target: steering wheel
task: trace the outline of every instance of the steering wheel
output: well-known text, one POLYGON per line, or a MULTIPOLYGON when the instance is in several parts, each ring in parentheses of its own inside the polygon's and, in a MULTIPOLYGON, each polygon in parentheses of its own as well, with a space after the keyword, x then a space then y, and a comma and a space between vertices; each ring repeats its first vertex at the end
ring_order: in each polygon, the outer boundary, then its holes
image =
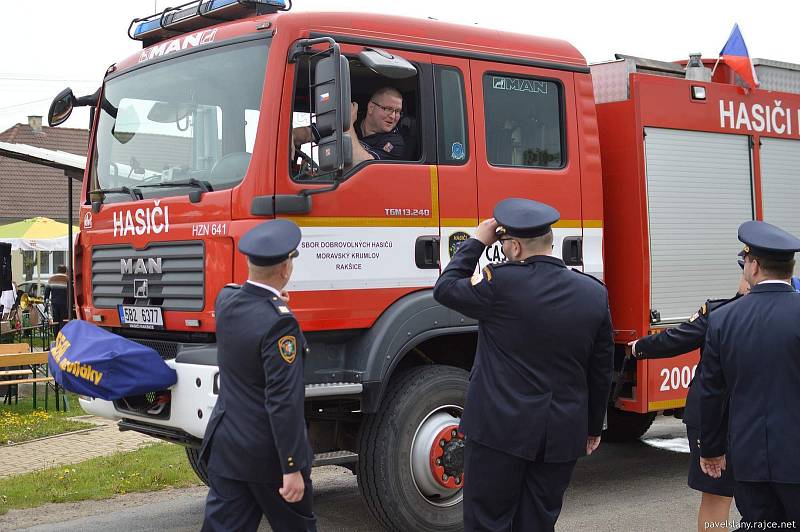
POLYGON ((294 160, 296 165, 299 165, 299 171, 296 177, 305 176, 315 176, 319 171, 319 166, 310 156, 298 148, 295 148, 294 155, 294 160))

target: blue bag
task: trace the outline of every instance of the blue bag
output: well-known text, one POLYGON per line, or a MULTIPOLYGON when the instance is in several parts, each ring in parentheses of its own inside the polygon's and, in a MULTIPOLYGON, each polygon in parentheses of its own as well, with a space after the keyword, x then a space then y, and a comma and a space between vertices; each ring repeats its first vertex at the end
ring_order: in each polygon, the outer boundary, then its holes
POLYGON ((177 382, 176 372, 167 366, 155 350, 112 333, 90 323, 80 320, 72 320, 63 327, 52 345, 48 361, 50 373, 58 384, 67 390, 83 395, 106 400, 115 400, 128 396, 139 395, 168 388, 177 382))
POLYGON ((791 280, 791 284, 794 289, 796 292, 800 292, 800 278, 792 276, 791 280))

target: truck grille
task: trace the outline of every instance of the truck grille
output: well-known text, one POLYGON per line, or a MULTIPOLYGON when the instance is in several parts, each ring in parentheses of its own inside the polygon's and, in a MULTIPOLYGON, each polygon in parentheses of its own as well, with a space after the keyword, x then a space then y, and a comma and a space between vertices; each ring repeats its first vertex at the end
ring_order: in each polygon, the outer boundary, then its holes
POLYGON ((98 308, 112 308, 124 304, 131 305, 158 306, 165 310, 198 311, 204 309, 204 245, 202 241, 189 241, 185 242, 165 242, 153 243, 142 249, 135 249, 129 245, 96 246, 92 250, 92 294, 94 306, 98 308), (142 280, 146 280, 147 290, 147 297, 134 297, 134 280, 141 284, 142 280), (132 264, 135 272, 138 260, 140 267, 137 273, 123 273, 123 263, 132 264), (160 273, 151 266, 156 259, 160 259, 160 273))
POLYGON ((145 346, 153 349, 158 352, 162 359, 167 360, 176 358, 180 346, 177 342, 154 340, 135 338, 130 339, 145 346))

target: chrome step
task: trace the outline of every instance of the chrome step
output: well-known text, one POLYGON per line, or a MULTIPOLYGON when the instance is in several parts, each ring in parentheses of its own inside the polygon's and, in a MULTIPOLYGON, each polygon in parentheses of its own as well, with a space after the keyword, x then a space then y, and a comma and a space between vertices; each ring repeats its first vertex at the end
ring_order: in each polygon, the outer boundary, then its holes
POLYGON ((363 385, 360 383, 350 383, 341 382, 337 383, 332 383, 310 384, 305 386, 305 397, 319 397, 345 395, 356 395, 362 393, 363 385))
POLYGON ((358 461, 358 454, 348 451, 337 451, 333 452, 319 453, 314 455, 313 467, 328 465, 338 465, 350 463, 354 463, 358 461))

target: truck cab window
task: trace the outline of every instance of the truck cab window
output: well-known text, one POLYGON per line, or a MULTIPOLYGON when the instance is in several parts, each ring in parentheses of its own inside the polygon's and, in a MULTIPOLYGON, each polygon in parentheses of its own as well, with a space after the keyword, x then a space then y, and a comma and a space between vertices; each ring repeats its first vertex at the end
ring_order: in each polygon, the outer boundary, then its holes
POLYGON ((207 191, 231 188, 242 180, 247 170, 255 140, 268 47, 259 42, 219 46, 189 54, 166 63, 155 63, 111 79, 106 83, 103 96, 106 104, 101 107, 94 157, 92 161, 90 190, 105 190, 90 199, 107 203, 131 200, 134 196, 114 190, 135 190, 139 198, 154 198, 184 194, 199 183, 207 191))
MULTIPOLYGON (((353 124, 348 133, 353 141, 353 161, 350 172, 354 171, 363 163, 392 163, 421 160, 419 122, 419 76, 398 80, 390 79, 375 73, 355 58, 349 58, 352 108, 344 110, 351 113, 353 124)), ((293 105, 292 124, 292 141, 294 145, 290 173, 296 181, 313 180, 317 173, 317 139, 313 126, 315 119, 309 104, 309 80, 313 67, 309 69, 308 58, 301 58, 298 63, 293 105)), ((321 176, 322 179, 328 180, 330 176, 321 176)))
POLYGON ((562 120, 561 91, 559 83, 539 79, 518 77, 508 74, 492 73, 484 76, 483 85, 487 151, 487 158, 490 164, 500 166, 562 168, 566 159, 562 120))
POLYGON ((466 102, 463 77, 460 71, 455 68, 436 65, 434 69, 435 73, 436 115, 437 119, 437 142, 438 160, 440 164, 463 164, 468 158, 468 152, 466 102))

